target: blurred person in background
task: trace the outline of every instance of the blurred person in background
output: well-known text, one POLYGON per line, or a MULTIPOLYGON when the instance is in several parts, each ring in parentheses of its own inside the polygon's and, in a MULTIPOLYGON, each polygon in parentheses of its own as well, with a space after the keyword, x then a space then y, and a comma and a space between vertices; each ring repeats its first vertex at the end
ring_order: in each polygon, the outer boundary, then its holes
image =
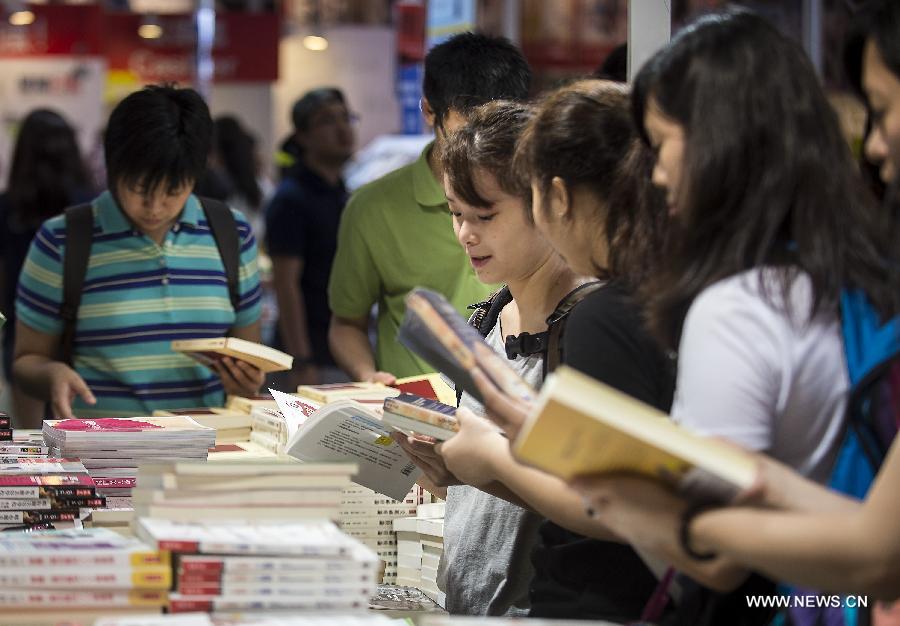
POLYGON ((330 317, 327 295, 328 282, 337 245, 338 226, 348 196, 342 176, 344 164, 352 157, 355 145, 354 118, 341 91, 330 86, 309 91, 294 104, 292 111, 295 141, 302 149, 302 154, 286 172, 266 210, 266 245, 272 261, 273 280, 279 312, 276 343, 294 357, 294 367, 282 384, 291 389, 302 383, 333 382, 344 379, 328 348, 328 332, 330 317))
POLYGON ((12 365, 16 323, 15 296, 19 275, 31 241, 42 222, 61 213, 66 207, 90 200, 93 195, 90 174, 81 155, 74 130, 59 113, 46 109, 36 109, 29 113, 22 122, 16 142, 6 191, 0 195, 0 292, 2 296, 2 312, 8 320, 3 328, 3 369, 6 379, 12 382, 12 365))
POLYGON ((342 218, 338 238, 338 246, 328 292, 332 316, 329 340, 334 357, 352 379, 392 384, 398 378, 433 372, 433 368, 395 340, 405 309, 405 295, 416 286, 424 286, 443 294, 462 315, 470 304, 484 300, 494 287, 478 281, 468 256, 454 236, 450 211, 441 183, 444 170, 439 156, 448 135, 465 124, 470 113, 477 107, 493 100, 524 101, 529 95, 532 73, 521 51, 505 39, 473 33, 461 33, 432 48, 426 55, 421 106, 427 124, 435 130, 435 140, 428 144, 414 163, 395 170, 355 191, 342 218), (378 309, 376 346, 373 350, 368 333, 370 312, 377 303, 378 309))

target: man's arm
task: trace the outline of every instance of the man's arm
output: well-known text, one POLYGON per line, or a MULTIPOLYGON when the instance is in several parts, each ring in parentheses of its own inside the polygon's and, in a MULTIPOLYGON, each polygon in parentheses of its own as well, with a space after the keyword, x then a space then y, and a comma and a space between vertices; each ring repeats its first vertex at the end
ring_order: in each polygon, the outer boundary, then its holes
MULTIPOLYGON (((75 396, 79 396, 87 403, 93 405, 96 400, 84 380, 68 365, 56 359, 59 348, 59 336, 47 334, 33 329, 20 321, 16 322, 16 342, 13 369, 16 383, 26 393, 36 399, 50 402, 54 417, 65 419, 72 418, 71 404, 75 396)), ((29 424, 39 423, 43 417, 40 411, 41 403, 33 402, 25 402, 22 408, 36 413, 19 415, 19 418, 29 424)))
POLYGON ((318 382, 318 375, 315 365, 311 360, 313 355, 309 333, 305 301, 299 285, 304 269, 304 262, 302 258, 293 256, 272 256, 273 281, 278 307, 280 333, 287 352, 299 360, 305 362, 305 366, 295 368, 293 384, 314 384, 318 382))
POLYGON ((376 370, 374 354, 368 336, 368 316, 356 318, 348 318, 332 315, 329 331, 329 345, 333 356, 338 364, 353 380, 360 381, 380 382, 386 384, 393 384, 397 378, 389 373, 376 370))

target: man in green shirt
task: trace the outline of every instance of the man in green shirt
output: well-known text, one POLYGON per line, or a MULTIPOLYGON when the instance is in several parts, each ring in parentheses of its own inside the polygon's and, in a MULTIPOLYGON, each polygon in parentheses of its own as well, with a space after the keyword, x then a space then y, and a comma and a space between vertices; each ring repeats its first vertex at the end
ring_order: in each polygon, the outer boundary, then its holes
POLYGON ((397 378, 431 372, 433 368, 397 342, 397 332, 405 310, 404 297, 413 288, 420 285, 442 293, 463 315, 468 305, 485 299, 491 287, 478 282, 463 247, 456 240, 442 183, 442 169, 438 157, 447 135, 463 125, 470 110, 493 99, 523 100, 527 97, 532 73, 520 51, 505 39, 464 32, 431 49, 425 59, 422 108, 427 123, 435 129, 435 139, 415 162, 362 187, 352 196, 341 219, 337 251, 329 283, 329 303, 332 313, 329 341, 333 357, 352 379, 391 383, 397 378), (377 343, 374 353, 368 339, 368 318, 372 305, 378 303, 377 343))

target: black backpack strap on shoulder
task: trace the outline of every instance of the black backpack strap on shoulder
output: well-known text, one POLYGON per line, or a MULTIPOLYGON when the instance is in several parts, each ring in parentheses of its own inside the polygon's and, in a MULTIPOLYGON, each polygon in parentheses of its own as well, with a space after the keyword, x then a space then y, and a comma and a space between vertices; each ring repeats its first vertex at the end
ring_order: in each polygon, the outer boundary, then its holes
POLYGON ((236 313, 240 302, 239 279, 240 257, 240 243, 236 220, 230 208, 223 202, 201 196, 199 199, 215 241, 223 264, 231 303, 236 313))
POLYGON ((547 347, 543 365, 544 378, 558 367, 562 360, 562 341, 567 320, 570 313, 575 306, 588 295, 605 286, 606 281, 593 281, 581 285, 567 294, 560 302, 554 311, 547 319, 548 333, 547 347))
MULTIPOLYGON (((470 305, 468 308, 474 311, 468 319, 468 324, 475 327, 483 337, 487 336, 492 328, 496 325, 500 313, 507 304, 512 301, 512 297, 507 286, 504 286, 494 292, 484 301, 470 305)), ((457 387, 456 391, 457 407, 462 397, 462 392, 461 388, 457 387)))
POLYGON ((60 310, 60 316, 63 322, 63 327, 60 345, 60 359, 69 365, 73 365, 74 343, 78 314, 93 238, 93 210, 91 204, 82 204, 65 209, 65 230, 66 236, 63 263, 63 298, 60 310))

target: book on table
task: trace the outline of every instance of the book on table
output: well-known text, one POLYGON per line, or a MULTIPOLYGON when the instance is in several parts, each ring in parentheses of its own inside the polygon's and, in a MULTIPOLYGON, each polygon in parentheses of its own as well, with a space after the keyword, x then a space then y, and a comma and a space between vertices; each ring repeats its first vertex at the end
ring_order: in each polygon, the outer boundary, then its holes
POLYGON ((448 439, 458 432, 459 426, 455 416, 456 409, 439 401, 404 393, 397 397, 385 399, 383 406, 383 422, 404 433, 417 433, 433 437, 442 441, 448 439))
POLYGON ((455 406, 456 402, 456 395, 454 390, 443 377, 441 374, 435 373, 427 374, 397 379, 390 387, 397 389, 402 393, 411 394, 425 398, 436 400, 445 404, 455 406))
POLYGON ((408 458, 401 448, 391 437, 392 428, 382 421, 382 400, 375 399, 371 405, 348 399, 334 401, 309 414, 290 395, 277 393, 275 398, 287 423, 295 425, 296 429, 283 447, 284 453, 304 462, 350 462, 358 464, 359 470, 354 482, 401 501, 410 490, 421 472, 408 458))
POLYGON ((519 460, 566 480, 582 475, 624 473, 638 474, 665 482, 692 500, 727 502, 740 492, 751 487, 756 479, 757 467, 752 455, 733 445, 697 434, 672 422, 666 414, 615 389, 566 366, 560 366, 546 381, 532 411, 513 444, 513 453, 519 460))
POLYGON ((382 400, 387 397, 400 395, 400 390, 377 383, 363 382, 346 382, 344 383, 332 383, 316 385, 300 385, 297 389, 297 395, 323 405, 336 401, 349 399, 356 400, 382 400))
POLYGON ((501 391, 513 397, 529 400, 535 398, 534 390, 506 363, 488 347, 478 330, 467 322, 442 295, 424 288, 416 288, 406 296, 407 307, 398 335, 399 342, 421 357, 438 370, 449 377, 460 388, 482 402, 482 396, 469 373, 477 364, 474 351, 481 345, 485 356, 493 365, 487 370, 482 368, 487 376, 501 391))
POLYGON ((202 339, 176 340, 170 344, 173 351, 184 353, 205 365, 216 363, 224 357, 229 357, 247 362, 266 373, 291 370, 294 358, 290 355, 265 345, 234 337, 219 337, 202 339))

